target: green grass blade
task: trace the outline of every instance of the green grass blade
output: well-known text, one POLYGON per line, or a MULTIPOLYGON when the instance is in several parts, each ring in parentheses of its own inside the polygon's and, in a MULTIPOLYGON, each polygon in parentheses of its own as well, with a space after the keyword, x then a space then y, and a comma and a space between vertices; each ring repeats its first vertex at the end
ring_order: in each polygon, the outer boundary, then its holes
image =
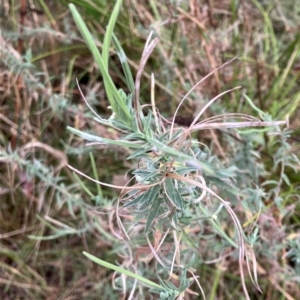
POLYGON ((119 41, 115 35, 113 33, 113 36, 112 36, 115 47, 117 49, 117 53, 119 57, 125 76, 127 85, 132 95, 134 92, 134 80, 128 63, 126 55, 119 41))
MULTIPOLYGON (((99 181, 99 177, 95 161, 92 151, 91 153, 90 151, 89 156, 90 154, 90 159, 93 172, 95 180, 99 181)), ((98 196, 100 196, 100 198, 103 198, 103 195, 101 187, 99 184, 96 184, 96 187, 98 192, 98 196)))
POLYGON ((84 251, 83 250, 83 254, 91 260, 96 263, 100 265, 110 269, 126 275, 136 279, 142 282, 148 286, 158 289, 163 290, 163 287, 152 281, 138 275, 132 272, 117 266, 102 260, 84 251))
POLYGON ((109 53, 110 46, 114 28, 122 3, 122 0, 117 0, 112 13, 110 17, 109 23, 106 29, 105 35, 104 39, 103 44, 102 56, 105 68, 108 69, 108 65, 109 53))
POLYGON ((147 220, 145 228, 145 232, 147 232, 149 229, 151 225, 156 217, 158 213, 159 209, 162 199, 156 196, 152 203, 149 214, 147 220))
MULTIPOLYGON (((117 0, 112 13, 110 17, 109 23, 106 29, 106 30, 103 43, 102 56, 103 62, 105 67, 108 73, 108 66, 109 54, 110 46, 114 28, 116 23, 119 12, 122 4, 122 0, 117 0)), ((122 112, 118 113, 114 108, 115 113, 116 112, 120 119, 130 119, 130 114, 128 109, 125 104, 123 108, 121 105, 121 110, 126 111, 128 111, 129 115, 125 114, 122 118, 122 112)), ((109 88, 109 87, 106 82, 104 82, 105 88, 108 92, 107 91, 107 95, 109 99, 113 99, 114 98, 114 94, 109 88)), ((120 96, 117 102, 120 103, 124 104, 122 100, 120 101, 121 97, 120 96)))
MULTIPOLYGON (((105 87, 109 102, 112 107, 113 111, 117 113, 119 107, 123 112, 126 118, 123 122, 129 124, 132 117, 129 111, 118 92, 108 72, 107 67, 105 62, 100 54, 91 34, 79 13, 76 8, 73 4, 68 4, 76 24, 79 29, 89 48, 93 56, 95 61, 98 65, 104 80, 105 87)), ((105 45, 102 47, 105 48, 105 45)))

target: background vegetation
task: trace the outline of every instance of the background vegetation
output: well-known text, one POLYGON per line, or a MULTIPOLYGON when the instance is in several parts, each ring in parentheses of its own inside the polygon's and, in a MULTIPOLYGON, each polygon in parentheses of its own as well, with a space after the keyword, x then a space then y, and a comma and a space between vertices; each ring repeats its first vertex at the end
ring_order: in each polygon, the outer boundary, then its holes
MULTIPOLYGON (((66 129, 68 126, 114 140, 119 137, 119 133, 96 122, 82 98, 76 85, 76 77, 89 104, 102 116, 110 117, 111 113, 100 72, 76 26, 68 7, 69 1, 31 0, 14 1, 2 0, 0 9, 1 45, 0 80, 0 177, 0 299, 129 299, 157 299, 156 295, 138 283, 119 274, 92 263, 81 252, 86 251, 106 261, 123 267, 155 281, 158 276, 168 279, 162 269, 155 269, 155 260, 142 230, 136 227, 132 232, 137 237, 128 242, 116 221, 117 189, 103 188, 88 180, 74 175, 67 165, 71 165, 90 177, 121 186, 130 178, 134 162, 125 158, 131 154, 122 147, 89 144, 66 129)), ((194 137, 209 148, 217 164, 228 167, 235 166, 236 184, 249 196, 242 203, 233 203, 233 208, 245 230, 247 241, 257 258, 256 270, 262 293, 256 290, 249 277, 245 277, 250 299, 300 299, 300 245, 299 158, 300 44, 300 1, 209 1, 130 1, 124 0, 114 31, 127 55, 132 72, 136 74, 146 40, 152 29, 159 41, 147 64, 142 78, 140 99, 142 104, 150 104, 150 74, 155 73, 155 103, 166 118, 172 117, 180 100, 204 76, 235 56, 240 56, 235 61, 216 72, 195 89, 181 108, 177 122, 183 125, 189 124, 197 112, 213 97, 226 90, 238 86, 243 87, 224 96, 204 113, 205 118, 224 113, 245 113, 259 117, 263 117, 245 100, 244 92, 264 114, 265 118, 277 120, 289 119, 289 128, 277 127, 271 131, 243 129, 239 131, 220 129, 202 131, 194 137)), ((211 231, 205 220, 199 230, 192 226, 188 230, 190 238, 198 247, 194 253, 196 257, 193 267, 207 299, 244 299, 236 253, 224 240, 221 232, 211 231)), ((106 1, 78 1, 73 1, 90 29, 101 52, 103 39, 115 2, 106 1)), ((116 86, 128 92, 117 52, 113 47, 110 52, 109 71, 116 86)), ((223 212, 218 217, 221 230, 234 239, 235 233, 230 217, 223 212)), ((185 294, 184 299, 201 299, 191 291, 201 294, 199 287, 194 283, 185 294)), ((172 240, 165 239, 163 251, 172 257, 172 240)), ((133 215, 127 213, 122 217, 127 225, 133 220, 133 215)), ((163 237, 155 235, 154 240, 158 243, 163 237)), ((209 208, 213 211, 219 207, 213 203, 209 208)), ((177 286, 177 277, 170 279, 177 286)))

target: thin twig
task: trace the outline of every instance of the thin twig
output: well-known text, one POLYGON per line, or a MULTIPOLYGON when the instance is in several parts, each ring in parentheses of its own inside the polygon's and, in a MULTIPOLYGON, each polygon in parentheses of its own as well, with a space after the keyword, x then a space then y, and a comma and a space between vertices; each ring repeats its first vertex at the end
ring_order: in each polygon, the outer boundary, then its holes
POLYGON ((239 56, 237 56, 233 58, 219 67, 215 69, 195 84, 183 98, 180 102, 174 114, 172 124, 171 123, 170 137, 169 139, 171 140, 173 132, 174 122, 175 124, 175 119, 180 107, 184 101, 188 96, 194 89, 217 71, 222 68, 229 64, 237 58, 239 56))

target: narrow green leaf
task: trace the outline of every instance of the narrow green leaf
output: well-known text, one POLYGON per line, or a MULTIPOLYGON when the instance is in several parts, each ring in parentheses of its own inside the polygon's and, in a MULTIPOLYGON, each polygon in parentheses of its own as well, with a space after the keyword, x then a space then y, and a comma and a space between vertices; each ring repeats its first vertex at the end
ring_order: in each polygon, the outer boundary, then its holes
POLYGON ((122 136, 122 140, 143 140, 145 136, 140 132, 135 132, 137 133, 132 133, 123 137, 122 136))
MULTIPOLYGON (((108 26, 107 26, 103 43, 102 57, 104 66, 105 67, 107 72, 108 72, 108 65, 110 46, 113 34, 113 32, 117 19, 122 4, 122 0, 117 0, 117 1, 111 14, 108 26)), ((130 112, 129 108, 125 105, 125 101, 121 101, 123 100, 119 93, 115 94, 116 89, 112 90, 110 88, 107 82, 105 81, 104 81, 106 92, 107 90, 107 95, 109 99, 113 99, 115 96, 117 106, 116 107, 114 111, 116 112, 120 120, 121 120, 125 121, 123 122, 129 125, 129 120, 132 118, 130 112)))
POLYGON ((110 269, 126 275, 136 279, 142 282, 148 286, 162 290, 163 290, 163 287, 151 281, 132 272, 117 266, 102 260, 84 251, 83 250, 83 254, 91 260, 96 263, 100 265, 110 269))
POLYGON ((120 123, 115 124, 115 121, 117 120, 111 119, 104 119, 96 117, 94 117, 93 120, 95 120, 97 122, 106 126, 112 127, 112 128, 117 130, 122 129, 127 129, 127 126, 124 126, 124 124, 120 123))
POLYGON ((133 200, 128 203, 123 206, 126 207, 127 207, 135 205, 142 205, 145 203, 151 203, 153 200, 157 195, 160 189, 160 185, 159 184, 155 186, 148 189, 148 191, 147 191, 133 200))
POLYGON ((194 242, 183 229, 181 232, 182 233, 182 237, 183 241, 187 244, 187 246, 195 249, 199 249, 198 248, 195 244, 194 242))
POLYGON ((140 144, 125 141, 113 140, 109 139, 100 137, 90 134, 83 132, 74 128, 68 126, 67 128, 68 130, 84 139, 93 142, 97 142, 101 143, 106 144, 116 145, 124 147, 136 148, 138 149, 144 147, 140 144))
POLYGON ((104 39, 103 44, 102 56, 105 68, 108 69, 108 63, 110 46, 114 28, 122 3, 122 0, 117 0, 117 1, 112 12, 110 16, 109 24, 107 26, 104 39))
POLYGON ((146 198, 146 193, 150 191, 148 190, 149 191, 145 192, 142 194, 138 196, 133 200, 125 204, 124 203, 124 207, 129 207, 144 203, 144 199, 146 198))
MULTIPOLYGON (((183 129, 179 129, 181 130, 177 130, 177 132, 175 132, 175 133, 172 137, 172 139, 168 141, 168 144, 171 144, 175 141, 182 135, 183 129)), ((167 137, 169 137, 169 132, 166 133, 167 137)))
POLYGON ((116 36, 113 33, 112 37, 114 44, 117 50, 117 53, 119 57, 125 76, 127 85, 132 95, 134 92, 134 82, 133 77, 131 72, 130 67, 127 60, 126 55, 124 52, 120 43, 116 36))
POLYGON ((170 178, 166 178, 164 182, 164 184, 166 188, 166 193, 168 194, 168 198, 172 203, 173 205, 182 211, 183 211, 184 207, 183 202, 184 201, 183 199, 174 185, 173 180, 170 178))
POLYGON ((182 135, 183 130, 181 127, 178 131, 177 129, 176 131, 172 137, 171 141, 170 139, 169 141, 169 135, 170 135, 168 131, 160 136, 158 138, 160 142, 165 143, 168 145, 170 145, 180 137, 181 133, 182 135))
MULTIPOLYGON (((91 151, 90 154, 89 152, 90 156, 91 164, 94 176, 94 178, 98 181, 99 181, 98 168, 97 170, 96 163, 94 157, 94 156, 91 151)), ((103 197, 103 195, 102 191, 101 186, 100 184, 96 184, 96 186, 98 193, 97 193, 100 198, 102 199, 103 197)))
POLYGON ((157 215, 161 202, 161 199, 158 197, 156 197, 153 201, 151 207, 147 220, 145 230, 145 232, 147 232, 152 224, 154 220, 157 215))
POLYGON ((146 135, 148 136, 146 137, 152 137, 151 125, 152 119, 152 115, 150 112, 147 117, 142 118, 142 122, 145 134, 146 135))
POLYGON ((95 196, 91 191, 87 185, 86 187, 86 185, 80 178, 76 173, 73 173, 73 175, 78 183, 79 183, 81 187, 87 194, 90 198, 95 198, 95 196))
POLYGON ((145 148, 139 149, 133 152, 127 159, 140 158, 144 157, 148 154, 146 153, 151 150, 151 146, 147 147, 149 148, 145 148))
POLYGON ((251 99, 244 93, 243 95, 249 104, 259 115, 263 120, 264 118, 266 114, 266 113, 261 110, 256 106, 255 105, 251 99))
POLYGON ((146 176, 143 178, 145 182, 146 181, 147 181, 153 178, 153 177, 157 177, 159 175, 160 171, 158 170, 154 170, 156 171, 151 172, 146 176))
POLYGON ((194 167, 183 167, 181 168, 176 168, 176 173, 179 175, 185 175, 185 174, 197 171, 198 169, 194 167))
POLYGON ((173 291, 177 290, 177 288, 172 282, 165 280, 164 279, 164 283, 167 288, 173 291))
POLYGON ((287 175, 286 174, 282 174, 282 177, 286 184, 289 186, 291 185, 290 181, 287 175))

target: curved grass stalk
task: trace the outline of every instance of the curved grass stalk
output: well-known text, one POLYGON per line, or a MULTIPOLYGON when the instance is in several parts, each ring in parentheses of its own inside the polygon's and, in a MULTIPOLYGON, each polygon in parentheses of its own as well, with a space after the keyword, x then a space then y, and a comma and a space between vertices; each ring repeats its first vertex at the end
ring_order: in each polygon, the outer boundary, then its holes
POLYGON ((239 259, 239 265, 241 280, 244 292, 247 300, 251 300, 250 299, 246 286, 245 282, 245 278, 243 268, 243 263, 245 255, 245 249, 243 233, 242 227, 237 217, 232 209, 228 203, 213 191, 204 185, 192 179, 177 175, 173 173, 168 173, 167 172, 166 177, 184 181, 193 185, 200 187, 200 188, 205 190, 213 196, 217 198, 224 206, 230 215, 234 223, 237 230, 238 236, 239 259))
POLYGON ((208 102, 201 110, 194 119, 194 120, 190 126, 190 128, 194 126, 195 125, 197 121, 207 109, 210 106, 217 100, 222 96, 230 92, 241 88, 241 86, 239 86, 232 89, 230 89, 219 94, 208 102))
POLYGON ((222 68, 229 64, 237 58, 238 57, 235 57, 233 58, 219 67, 215 69, 200 80, 193 86, 183 98, 178 105, 176 110, 174 114, 171 126, 169 138, 171 140, 173 132, 174 125, 177 114, 181 106, 191 92, 199 85, 212 75, 217 71, 222 68))
POLYGON ((225 119, 231 119, 229 118, 235 119, 236 117, 236 119, 240 118, 241 120, 256 121, 261 121, 261 120, 257 118, 246 114, 238 113, 225 113, 227 114, 223 114, 217 115, 207 118, 204 120, 197 123, 195 124, 197 125, 206 123, 215 122, 219 120, 222 121, 225 119))

